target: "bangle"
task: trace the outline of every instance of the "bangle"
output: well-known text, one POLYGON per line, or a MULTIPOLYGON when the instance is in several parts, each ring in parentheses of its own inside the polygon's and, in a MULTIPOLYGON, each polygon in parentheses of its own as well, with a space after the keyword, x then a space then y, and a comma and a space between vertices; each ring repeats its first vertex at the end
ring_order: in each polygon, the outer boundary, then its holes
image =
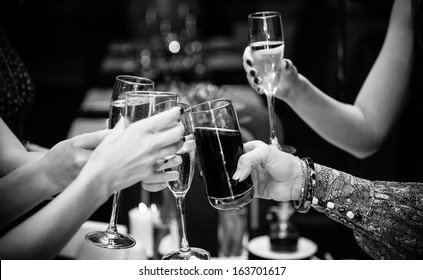
POLYGON ((294 201, 294 206, 297 211, 301 213, 307 213, 309 210, 311 206, 313 197, 314 197, 314 191, 316 184, 316 178, 315 167, 313 161, 309 158, 304 158, 303 157, 302 162, 304 162, 306 166, 306 174, 305 185, 302 187, 300 195, 299 201, 294 201))
POLYGON ((308 185, 307 178, 308 180, 307 171, 307 166, 304 161, 297 157, 300 162, 302 173, 301 187, 299 199, 293 201, 294 207, 296 210, 300 212, 299 208, 300 209, 303 209, 304 207, 305 199, 305 195, 307 191, 308 185))

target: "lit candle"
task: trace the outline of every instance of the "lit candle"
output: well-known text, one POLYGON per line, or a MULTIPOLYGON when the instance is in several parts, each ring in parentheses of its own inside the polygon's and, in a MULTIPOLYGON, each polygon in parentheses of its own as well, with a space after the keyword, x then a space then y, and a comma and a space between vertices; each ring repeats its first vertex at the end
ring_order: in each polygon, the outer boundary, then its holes
POLYGON ((147 206, 143 203, 140 203, 138 207, 131 209, 128 213, 129 217, 130 229, 130 234, 135 238, 137 242, 142 242, 144 246, 146 254, 149 257, 153 255, 153 229, 152 224, 151 213, 147 206))

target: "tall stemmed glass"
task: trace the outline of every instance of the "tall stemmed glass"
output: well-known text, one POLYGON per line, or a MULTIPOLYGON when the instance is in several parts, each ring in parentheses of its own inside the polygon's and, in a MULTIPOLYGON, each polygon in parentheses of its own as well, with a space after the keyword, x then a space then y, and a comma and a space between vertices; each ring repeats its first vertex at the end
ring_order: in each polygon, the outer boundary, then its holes
POLYGON ((180 237, 180 246, 179 250, 167 254, 162 257, 163 260, 210 260, 210 254, 205 249, 190 247, 188 242, 185 217, 185 197, 191 185, 195 169, 195 158, 196 150, 195 141, 192 132, 191 126, 189 122, 188 112, 191 108, 188 104, 180 102, 179 105, 186 112, 182 117, 182 121, 184 124, 186 130, 185 135, 186 140, 183 146, 176 154, 180 156, 182 160, 182 163, 174 167, 167 169, 166 171, 174 170, 179 172, 179 178, 175 181, 170 181, 168 185, 169 188, 175 197, 176 201, 177 214, 180 237))
MULTIPOLYGON (((140 90, 154 90, 154 82, 148 79, 140 77, 127 75, 120 75, 116 77, 113 89, 112 94, 109 112, 109 122, 108 126, 111 130, 125 114, 125 92, 140 90)), ((99 231, 88 233, 84 238, 90 243, 100 247, 112 249, 121 249, 133 247, 136 243, 136 242, 131 236, 117 232, 117 223, 119 207, 120 191, 116 191, 113 195, 112 211, 110 221, 106 231, 99 231)))
POLYGON ((284 53, 284 38, 282 25, 282 21, 280 13, 271 11, 252 13, 248 16, 249 38, 254 65, 257 70, 257 76, 262 79, 262 86, 267 98, 269 114, 270 132, 270 143, 279 149, 291 153, 295 153, 295 148, 285 145, 281 146, 277 138, 275 129, 274 114, 275 95, 280 77, 279 73, 282 68, 282 61, 284 53))

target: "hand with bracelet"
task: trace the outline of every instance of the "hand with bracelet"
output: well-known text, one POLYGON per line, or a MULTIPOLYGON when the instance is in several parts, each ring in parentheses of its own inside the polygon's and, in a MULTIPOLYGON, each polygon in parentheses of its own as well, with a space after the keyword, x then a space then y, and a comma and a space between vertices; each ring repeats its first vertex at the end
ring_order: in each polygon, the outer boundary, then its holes
POLYGON ((305 213, 311 207, 325 214, 330 218, 351 228, 358 243, 370 256, 376 259, 423 259, 423 183, 373 181, 367 180, 315 163, 310 159, 302 159, 280 151, 271 146, 259 141, 252 141, 245 144, 246 153, 240 157, 237 170, 232 177, 241 181, 251 174, 257 197, 279 201, 286 201, 293 200, 295 208, 300 212, 305 213))

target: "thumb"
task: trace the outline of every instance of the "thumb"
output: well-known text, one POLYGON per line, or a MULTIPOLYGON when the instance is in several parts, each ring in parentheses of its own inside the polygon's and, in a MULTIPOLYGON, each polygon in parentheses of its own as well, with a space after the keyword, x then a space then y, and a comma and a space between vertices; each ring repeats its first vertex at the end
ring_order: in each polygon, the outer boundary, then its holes
POLYGON ((82 134, 75 137, 73 139, 75 145, 80 147, 84 149, 93 149, 97 147, 102 141, 110 132, 109 130, 105 129, 104 130, 100 130, 95 132, 82 134))

